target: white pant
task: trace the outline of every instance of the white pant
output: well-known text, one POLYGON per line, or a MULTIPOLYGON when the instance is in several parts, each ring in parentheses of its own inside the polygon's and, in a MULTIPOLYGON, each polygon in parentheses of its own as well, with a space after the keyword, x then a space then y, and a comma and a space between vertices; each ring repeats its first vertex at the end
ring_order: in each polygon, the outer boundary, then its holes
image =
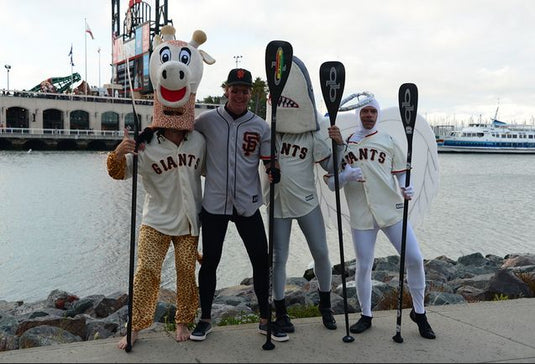
MULTIPOLYGON (((372 283, 371 276, 374 260, 374 250, 378 231, 382 230, 399 254, 401 250, 402 232, 403 220, 396 224, 383 228, 376 227, 369 230, 362 230, 352 229, 352 235, 354 247, 357 259, 356 279, 357 294, 363 315, 372 317, 371 302, 372 283)), ((407 281, 412 299, 413 307, 416 313, 425 313, 424 303, 425 283, 425 276, 423 260, 416 237, 409 222, 407 228, 405 258, 407 274, 407 281)))

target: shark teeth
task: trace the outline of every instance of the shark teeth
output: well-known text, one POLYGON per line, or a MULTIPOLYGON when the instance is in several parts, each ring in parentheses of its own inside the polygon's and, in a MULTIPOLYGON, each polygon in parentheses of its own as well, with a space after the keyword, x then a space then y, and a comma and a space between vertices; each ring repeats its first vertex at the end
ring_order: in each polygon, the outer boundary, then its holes
POLYGON ((289 98, 285 96, 280 96, 277 106, 279 107, 290 108, 299 108, 299 106, 296 102, 289 98))

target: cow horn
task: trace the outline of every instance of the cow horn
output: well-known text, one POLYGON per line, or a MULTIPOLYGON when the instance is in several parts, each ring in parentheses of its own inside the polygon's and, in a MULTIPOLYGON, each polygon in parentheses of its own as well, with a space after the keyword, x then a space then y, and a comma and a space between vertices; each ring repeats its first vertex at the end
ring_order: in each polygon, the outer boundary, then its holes
POLYGON ((201 45, 206 42, 207 38, 207 37, 204 31, 200 30, 198 30, 194 31, 190 44, 194 47, 197 48, 201 45))

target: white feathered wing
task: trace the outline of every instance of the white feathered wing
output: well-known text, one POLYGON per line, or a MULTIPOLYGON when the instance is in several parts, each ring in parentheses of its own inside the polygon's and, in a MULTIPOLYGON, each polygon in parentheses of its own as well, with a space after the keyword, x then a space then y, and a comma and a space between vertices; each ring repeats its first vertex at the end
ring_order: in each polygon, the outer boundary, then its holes
MULTIPOLYGON (((439 168, 437 147, 434 133, 425 119, 418 114, 415 124, 415 131, 413 136, 411 182, 414 187, 414 197, 409 203, 409 219, 414 227, 421 223, 432 202, 433 198, 437 195, 439 186, 439 168)), ((330 190, 323 180, 324 170, 316 164, 316 184, 321 207, 327 228, 337 228, 337 217, 336 196, 335 192, 330 190)), ((407 141, 398 106, 381 110, 377 126, 378 130, 389 133, 399 144, 403 150, 407 152, 407 141)), ((341 112, 337 114, 336 122, 345 140, 355 129, 355 111, 341 112)), ((345 232, 350 233, 349 212, 344 192, 340 189, 340 211, 345 232)), ((327 134, 327 129, 330 124, 328 117, 321 117, 320 125, 324 138, 328 139, 328 144, 333 145, 327 134)))

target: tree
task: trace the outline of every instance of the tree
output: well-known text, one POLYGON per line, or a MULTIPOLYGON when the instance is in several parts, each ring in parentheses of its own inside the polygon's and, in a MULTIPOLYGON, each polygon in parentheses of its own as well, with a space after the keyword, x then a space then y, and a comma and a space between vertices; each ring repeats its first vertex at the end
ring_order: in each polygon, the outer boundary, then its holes
POLYGON ((209 97, 205 97, 201 102, 207 104, 214 104, 218 105, 221 104, 222 100, 222 97, 220 96, 207 96, 209 97))
POLYGON ((259 116, 265 119, 266 115, 266 104, 268 89, 266 82, 261 79, 262 78, 257 77, 253 83, 252 95, 249 109, 259 116))

